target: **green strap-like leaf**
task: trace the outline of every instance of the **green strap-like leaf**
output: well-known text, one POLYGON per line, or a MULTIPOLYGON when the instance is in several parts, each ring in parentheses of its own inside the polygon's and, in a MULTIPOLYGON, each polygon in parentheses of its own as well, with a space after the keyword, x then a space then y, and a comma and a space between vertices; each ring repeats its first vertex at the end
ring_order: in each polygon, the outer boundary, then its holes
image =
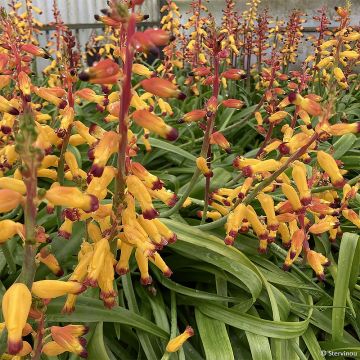
POLYGON ((332 318, 332 339, 335 341, 340 341, 343 337, 345 313, 346 299, 349 289, 349 282, 353 260, 356 249, 359 236, 357 234, 349 233, 344 233, 341 240, 338 263, 335 284, 332 318))
POLYGON ((70 323, 81 322, 115 322, 130 326, 134 328, 143 330, 149 333, 164 339, 168 339, 169 335, 168 333, 143 317, 121 307, 115 307, 110 311, 104 307, 101 301, 82 296, 78 299, 74 313, 70 314, 62 314, 61 311, 64 303, 64 299, 56 299, 49 304, 47 310, 47 319, 51 322, 66 322, 70 323))
POLYGON ((195 308, 195 313, 196 321, 206 356, 206 360, 217 360, 221 359, 232 360, 234 359, 234 355, 232 349, 230 341, 226 328, 225 323, 218 320, 216 320, 205 315, 201 312, 201 308, 195 308))

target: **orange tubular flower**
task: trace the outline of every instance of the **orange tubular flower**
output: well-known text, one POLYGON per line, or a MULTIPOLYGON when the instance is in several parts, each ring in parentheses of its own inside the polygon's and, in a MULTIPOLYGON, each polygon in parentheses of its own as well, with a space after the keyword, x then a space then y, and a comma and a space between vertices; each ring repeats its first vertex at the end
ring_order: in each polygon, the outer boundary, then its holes
POLYGON ((57 280, 41 280, 33 283, 31 291, 33 295, 43 299, 51 299, 62 296, 68 294, 79 294, 86 290, 86 286, 80 283, 73 281, 66 281, 68 282, 57 280))
POLYGON ((311 267, 315 272, 317 276, 320 281, 325 281, 324 266, 328 266, 330 265, 330 261, 323 255, 312 250, 309 250, 306 255, 307 259, 307 261, 311 267))
POLYGON ((131 170, 134 175, 135 175, 145 183, 147 187, 148 187, 153 190, 159 190, 163 187, 163 183, 158 177, 153 175, 144 168, 140 163, 136 162, 132 162, 131 165, 131 170))
POLYGON ((136 124, 167 139, 167 140, 174 141, 178 138, 178 131, 174 128, 166 124, 161 118, 146 110, 137 110, 133 113, 132 118, 136 124))
POLYGON ((83 194, 78 188, 74 187, 69 187, 59 186, 54 183, 52 187, 46 192, 45 197, 50 203, 56 206, 61 206, 73 208, 79 208, 87 212, 92 212, 96 211, 99 207, 99 202, 97 198, 93 195, 89 194, 83 194))
POLYGON ((183 115, 183 117, 177 122, 181 123, 185 122, 187 123, 196 122, 205 118, 207 112, 204 110, 193 110, 183 115))
POLYGON ((28 53, 38 57, 42 57, 45 59, 51 58, 50 57, 47 52, 43 49, 39 47, 32 44, 25 44, 21 46, 21 50, 28 53))
POLYGON ((32 297, 30 292, 26 285, 21 283, 14 283, 5 293, 2 300, 2 311, 5 322, 5 325, 8 332, 8 353, 14 355, 19 353, 23 349, 22 333, 24 328, 25 328, 32 301, 32 297))
POLYGON ((18 76, 19 86, 20 89, 26 101, 29 102, 31 101, 31 81, 29 77, 25 72, 21 71, 18 76))
POLYGON ((7 219, 5 220, 1 220, 0 223, 0 230, 1 228, 0 237, 0 244, 2 244, 17 234, 19 234, 22 238, 24 231, 24 225, 20 223, 14 222, 13 220, 7 219))
POLYGON ((102 175, 105 166, 108 160, 113 153, 117 152, 119 144, 119 136, 116 132, 112 131, 107 131, 103 136, 99 142, 96 146, 94 152, 94 161, 90 171, 90 173, 96 177, 100 177, 102 175))
POLYGON ((304 205, 308 205, 311 201, 311 193, 308 186, 306 176, 306 170, 305 166, 301 163, 300 162, 296 162, 293 167, 292 174, 294 180, 297 188, 300 194, 300 199, 302 204, 304 205))
POLYGON ((303 98, 300 94, 296 93, 290 93, 288 97, 289 101, 294 104, 298 106, 304 110, 308 113, 313 116, 317 116, 321 115, 322 111, 321 107, 318 103, 313 100, 309 98, 303 98))
POLYGON ((176 203, 178 200, 178 199, 177 195, 168 190, 167 190, 164 188, 163 188, 159 190, 153 190, 149 189, 148 191, 152 198, 157 199, 161 201, 169 207, 173 207, 176 203))
POLYGON ((120 76, 120 70, 119 65, 114 62, 113 60, 109 59, 99 61, 95 66, 89 68, 83 72, 79 74, 79 79, 83 81, 87 81, 91 83, 98 84, 113 84, 117 82, 120 76))
POLYGON ((184 332, 178 336, 170 340, 166 347, 166 351, 172 353, 178 351, 182 346, 187 339, 194 335, 194 332, 192 328, 193 327, 187 326, 184 332))
POLYGON ((238 69, 230 69, 228 70, 227 70, 221 74, 221 77, 223 77, 230 80, 237 80, 245 78, 245 74, 244 70, 238 69))
POLYGON ((22 195, 17 192, 13 190, 7 189, 0 189, 0 213, 2 213, 10 211, 14 209, 21 204, 22 200, 22 195))
POLYGON ((212 177, 213 175, 213 174, 212 170, 208 167, 207 162, 207 160, 203 157, 199 157, 196 159, 196 163, 197 167, 205 177, 212 177))
POLYGON ((145 186, 142 182, 138 177, 134 175, 127 176, 126 183, 129 191, 136 199, 139 203, 142 210, 142 214, 144 218, 149 220, 154 218, 158 216, 158 212, 154 208, 152 204, 152 200, 150 195, 145 186))
POLYGON ((87 341, 81 337, 88 332, 88 328, 82 325, 68 325, 63 327, 55 326, 50 327, 51 333, 53 339, 59 346, 67 351, 77 354, 81 357, 86 358, 87 356, 87 352, 85 346, 87 341))
POLYGON ((346 182, 342 175, 334 158, 329 154, 323 151, 318 151, 317 154, 317 160, 320 166, 329 176, 333 185, 338 188, 342 188, 346 182))
POLYGON ((97 95, 95 91, 91 89, 87 88, 84 88, 75 92, 75 96, 77 96, 82 99, 101 105, 107 105, 108 101, 105 97, 101 95, 97 95))
POLYGON ((150 93, 163 98, 177 98, 181 100, 185 99, 185 94, 180 91, 173 83, 165 79, 159 78, 153 78, 151 79, 146 79, 141 81, 140 83, 144 90, 150 93))
POLYGON ((217 131, 216 131, 212 133, 210 137, 210 144, 215 144, 219 146, 223 149, 228 153, 230 154, 231 152, 231 148, 230 144, 221 132, 217 131))
POLYGON ((360 219, 358 215, 354 210, 350 209, 346 209, 342 211, 342 215, 348 220, 358 227, 359 229, 360 227, 360 219))
POLYGON ((226 99, 228 100, 223 100, 222 103, 223 106, 228 108, 241 109, 243 107, 244 103, 244 102, 238 99, 226 99))
POLYGON ((333 125, 330 126, 329 131, 330 134, 335 136, 339 136, 350 133, 359 133, 360 131, 360 122, 356 122, 354 123, 349 123, 351 124, 346 123, 342 123, 333 125))

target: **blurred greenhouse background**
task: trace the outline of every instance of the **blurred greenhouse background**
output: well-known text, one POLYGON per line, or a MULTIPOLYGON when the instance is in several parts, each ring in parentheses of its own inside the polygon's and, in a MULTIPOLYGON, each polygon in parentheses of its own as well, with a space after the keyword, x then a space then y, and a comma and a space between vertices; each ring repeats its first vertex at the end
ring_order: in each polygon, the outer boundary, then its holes
MULTIPOLYGON (((80 49, 83 50, 90 38, 102 34, 104 26, 102 23, 96 21, 94 16, 101 13, 101 9, 106 8, 107 0, 33 0, 33 5, 42 10, 42 14, 36 14, 35 18, 44 25, 43 32, 39 37, 39 42, 41 46, 46 46, 54 29, 54 19, 53 10, 55 1, 60 12, 62 20, 74 33, 77 39, 80 49)), ((336 16, 334 6, 341 5, 345 2, 341 0, 321 0, 317 1, 307 0, 262 0, 259 9, 268 9, 272 19, 282 19, 287 18, 290 12, 294 9, 298 9, 307 14, 307 21, 304 25, 304 31, 306 37, 314 32, 316 21, 312 18, 318 14, 317 10, 325 6, 328 10, 328 16, 332 22, 336 16)), ((167 0, 145 0, 142 6, 142 13, 150 16, 144 23, 143 26, 158 26, 160 22, 161 16, 160 9, 167 0)), ((222 10, 226 4, 226 0, 205 0, 204 3, 209 10, 214 16, 217 22, 220 23, 222 16, 222 10)), ((352 2, 352 26, 359 26, 360 22, 360 0, 352 2)), ((176 2, 179 7, 180 11, 183 15, 182 22, 185 23, 189 14, 191 0, 178 0, 176 2)), ((309 47, 306 45, 299 49, 299 60, 303 61, 310 51, 309 47)), ((248 0, 239 0, 237 3, 237 9, 241 12, 245 10, 247 6, 248 0)), ((43 68, 42 60, 38 60, 38 70, 43 68)), ((24 0, 18 1, 24 3, 24 0)))

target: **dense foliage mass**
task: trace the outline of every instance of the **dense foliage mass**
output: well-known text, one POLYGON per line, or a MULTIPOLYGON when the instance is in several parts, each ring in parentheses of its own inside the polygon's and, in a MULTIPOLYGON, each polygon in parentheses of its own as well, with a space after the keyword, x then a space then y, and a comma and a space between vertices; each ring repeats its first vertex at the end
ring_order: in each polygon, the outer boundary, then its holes
POLYGON ((174 0, 165 2, 160 28, 146 28, 147 15, 140 12, 144 0, 109 0, 109 7, 96 17, 105 30, 92 36, 82 54, 73 33, 63 22, 55 0, 53 4, 54 30, 45 48, 37 42, 42 26, 35 18, 41 11, 28 0, 0 8, 0 294, 2 309, 0 359, 75 359, 82 356, 92 359, 322 359, 335 353, 352 358, 360 356, 359 212, 360 92, 359 83, 360 31, 350 24, 351 4, 317 11, 315 33, 304 36, 305 14, 295 9, 285 21, 272 18, 267 10, 260 10, 260 0, 252 0, 241 14, 232 0, 225 0, 221 24, 217 24, 201 0, 192 1, 186 24, 174 0), (300 60, 298 56, 306 40, 311 54, 300 60), (336 11, 336 24, 330 24, 329 11, 336 11), (47 64, 41 74, 37 68, 42 57, 47 64))

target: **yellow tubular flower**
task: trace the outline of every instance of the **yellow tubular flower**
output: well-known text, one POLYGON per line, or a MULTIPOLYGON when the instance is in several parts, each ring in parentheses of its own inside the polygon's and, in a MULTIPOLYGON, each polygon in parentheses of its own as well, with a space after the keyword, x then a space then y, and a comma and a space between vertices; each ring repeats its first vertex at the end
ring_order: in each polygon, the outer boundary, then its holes
POLYGON ((267 227, 269 230, 276 231, 279 226, 279 223, 276 217, 273 198, 269 195, 268 194, 260 193, 257 197, 261 205, 261 206, 265 213, 267 218, 267 227))
POLYGON ((307 258, 307 261, 312 268, 315 272, 319 280, 321 281, 325 280, 324 270, 324 266, 326 266, 330 265, 330 261, 323 255, 312 250, 311 250, 306 253, 307 258))
POLYGON ((260 240, 266 240, 268 236, 268 232, 265 227, 259 219, 258 216, 255 211, 251 205, 247 205, 246 211, 245 215, 247 220, 248 220, 252 227, 254 231, 260 240))
POLYGON ((139 216, 137 220, 141 226, 145 231, 152 241, 156 244, 157 248, 161 249, 163 246, 168 245, 166 241, 161 235, 153 220, 148 220, 143 217, 144 216, 139 216))
POLYGON ((178 351, 182 346, 187 339, 194 335, 194 333, 193 329, 189 326, 187 326, 184 332, 178 336, 170 340, 166 347, 166 351, 172 353, 178 351))
POLYGON ((122 275, 123 275, 129 272, 129 262, 132 252, 134 248, 133 246, 123 241, 121 243, 121 251, 120 258, 116 266, 116 270, 117 274, 122 275))
POLYGON ((96 211, 99 207, 99 202, 97 198, 93 195, 89 194, 84 194, 77 188, 73 187, 69 187, 59 186, 58 184, 54 183, 49 190, 45 193, 45 198, 54 205, 56 205, 73 208, 79 208, 87 212, 92 212, 96 211))
POLYGON ((92 259, 89 265, 88 274, 86 281, 86 283, 93 287, 97 285, 97 281, 101 271, 102 271, 107 254, 110 253, 110 247, 109 242, 107 238, 102 238, 101 240, 95 243, 94 247, 94 251, 92 259))
POLYGON ((1 177, 0 180, 0 189, 8 189, 17 192, 22 195, 24 195, 26 192, 26 187, 23 181, 18 179, 7 177, 1 177))
POLYGON ((160 255, 156 252, 153 257, 149 257, 149 259, 153 264, 154 262, 155 266, 159 268, 162 272, 165 277, 169 277, 172 275, 172 271, 171 270, 167 265, 160 255))
POLYGON ((175 243, 177 239, 177 235, 172 231, 164 224, 161 221, 157 219, 153 219, 153 222, 157 228, 162 237, 165 239, 167 243, 172 244, 170 243, 175 243))
POLYGON ((0 244, 2 244, 17 234, 18 234, 22 237, 23 237, 24 229, 24 225, 20 223, 12 221, 13 220, 7 219, 5 220, 1 220, 0 223, 0 230, 1 228, 0 235, 0 244))
POLYGON ((294 188, 290 185, 286 184, 282 184, 282 191, 291 204, 292 207, 294 211, 298 211, 302 209, 302 205, 298 195, 294 188))
POLYGON ((158 216, 158 212, 154 208, 152 204, 152 200, 150 195, 145 186, 137 176, 133 175, 129 175, 126 180, 127 187, 129 192, 134 196, 139 203, 142 210, 142 214, 144 218, 150 220, 158 216))
POLYGON ((76 159, 75 155, 71 152, 70 151, 66 151, 64 155, 65 161, 68 166, 70 171, 74 178, 80 178, 82 177, 80 171, 79 166, 76 159))
POLYGON ((62 296, 68 294, 78 294, 86 290, 86 286, 74 281, 70 281, 66 282, 58 280, 40 280, 42 281, 37 281, 33 283, 31 291, 35 296, 44 299, 51 299, 62 296))
POLYGON ((283 246, 287 248, 290 246, 291 237, 290 234, 288 227, 284 222, 280 222, 279 225, 278 231, 280 234, 282 241, 283 246))
POLYGON ((100 177, 104 170, 106 164, 111 155, 115 153, 118 149, 119 141, 119 136, 116 132, 112 131, 107 131, 103 136, 95 148, 94 155, 94 161, 90 172, 96 177, 100 177))
POLYGON ((241 227, 244 217, 245 219, 246 210, 246 206, 243 204, 239 204, 229 215, 225 226, 226 230, 226 236, 224 241, 226 245, 232 245, 238 232, 241 227))
POLYGON ((114 264, 115 262, 113 254, 110 252, 108 252, 105 258, 103 268, 98 278, 98 283, 100 290, 100 297, 103 301, 105 306, 110 309, 115 306, 115 301, 116 293, 113 287, 114 279, 114 264))
POLYGON ((13 190, 7 189, 0 189, 0 213, 11 211, 21 204, 23 198, 22 198, 21 194, 13 190))
POLYGON ((334 158, 329 154, 323 151, 318 151, 317 154, 317 160, 320 166, 329 176, 333 185, 338 188, 342 188, 346 182, 342 175, 334 158))
POLYGON ((152 279, 148 271, 148 259, 138 247, 135 252, 135 256, 140 272, 141 277, 139 282, 143 285, 148 285, 152 283, 152 279))
POLYGON ((8 353, 14 355, 19 353, 23 349, 22 333, 27 321, 32 301, 32 297, 30 292, 26 285, 21 283, 14 283, 5 293, 2 300, 2 311, 6 328, 8 332, 8 353))
POLYGON ((302 204, 304 205, 308 205, 311 201, 311 193, 308 186, 307 181, 306 174, 306 170, 305 166, 301 163, 299 162, 295 162, 292 171, 292 175, 300 195, 300 199, 302 204))
POLYGON ((213 174, 212 170, 208 167, 207 162, 207 160, 203 157, 199 157, 196 159, 196 163, 197 167, 205 177, 212 177, 213 175, 213 174))

